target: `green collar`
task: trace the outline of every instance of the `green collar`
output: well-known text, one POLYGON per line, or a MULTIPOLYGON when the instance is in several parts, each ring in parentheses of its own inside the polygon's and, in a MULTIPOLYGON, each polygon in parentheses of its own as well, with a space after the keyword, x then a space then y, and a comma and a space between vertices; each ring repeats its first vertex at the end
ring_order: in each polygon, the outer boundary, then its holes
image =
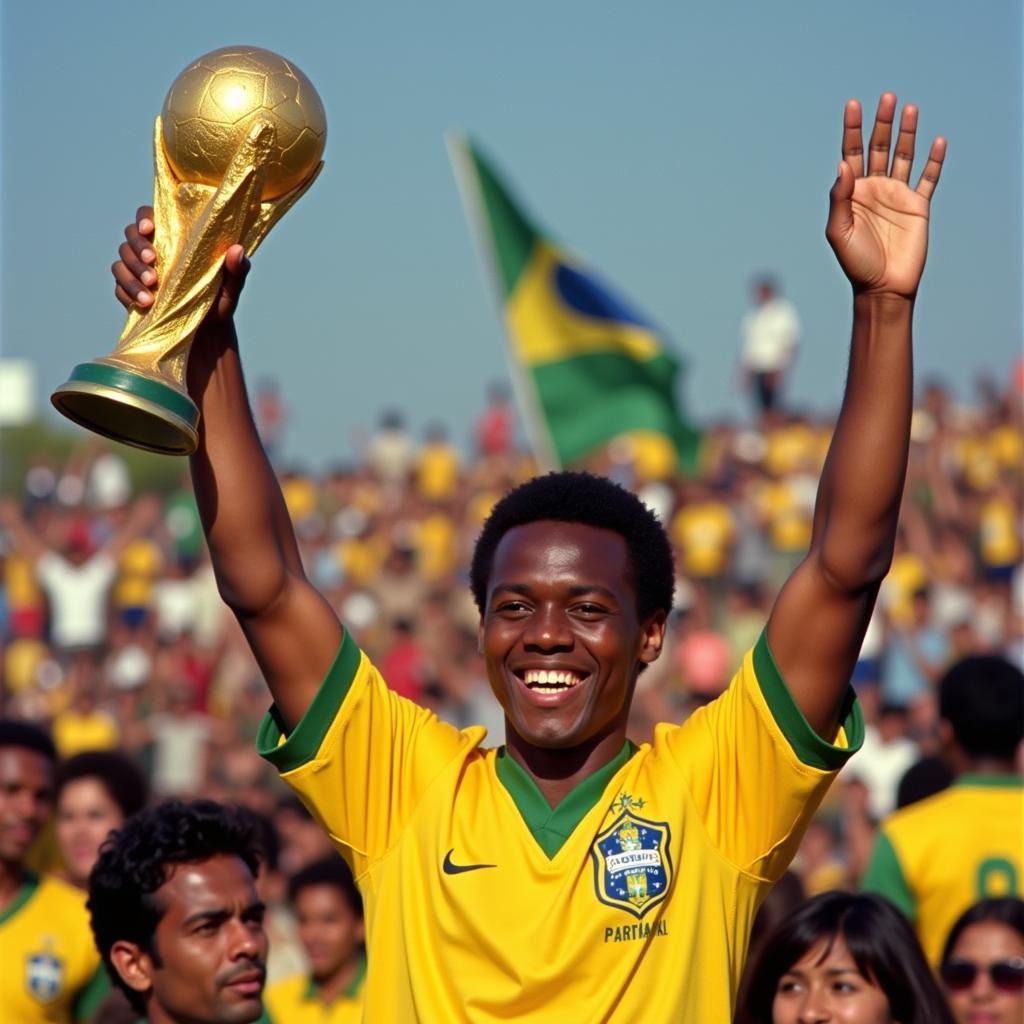
POLYGON ((553 810, 531 776, 515 759, 508 755, 505 747, 499 748, 496 760, 497 777, 511 797, 533 837, 549 859, 554 857, 585 815, 593 808, 611 779, 638 749, 628 739, 622 749, 612 760, 576 785, 553 810))
MULTIPOLYGON (((355 977, 338 998, 356 998, 364 981, 367 970, 367 961, 364 953, 360 957, 355 977)), ((305 1000, 319 999, 319 989, 314 977, 310 975, 303 996, 305 1000)))
POLYGON ((39 876, 27 869, 25 880, 14 898, 3 911, 0 911, 0 925, 4 924, 20 911, 31 898, 39 885, 39 876))
POLYGON ((955 786, 975 786, 1005 788, 1021 788, 1024 784, 1024 780, 1018 775, 1008 773, 1004 774, 1000 773, 969 772, 959 775, 954 782, 955 786))

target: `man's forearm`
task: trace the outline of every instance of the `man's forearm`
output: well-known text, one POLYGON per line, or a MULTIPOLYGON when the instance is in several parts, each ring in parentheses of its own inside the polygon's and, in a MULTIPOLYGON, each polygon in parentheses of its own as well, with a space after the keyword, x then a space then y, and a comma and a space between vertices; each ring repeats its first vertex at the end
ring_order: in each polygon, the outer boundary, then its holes
POLYGON ((287 573, 302 571, 294 534, 278 482, 261 444, 248 401, 234 327, 228 323, 203 327, 191 353, 188 377, 189 390, 200 411, 199 446, 190 460, 194 487, 216 574, 225 600, 239 613, 254 613, 266 608, 280 592, 287 573))
POLYGON ((822 476, 815 512, 812 551, 817 553, 822 568, 839 587, 852 593, 880 582, 890 565, 906 471, 912 403, 912 352, 911 335, 913 304, 911 300, 860 294, 854 297, 854 316, 848 376, 841 410, 822 476))

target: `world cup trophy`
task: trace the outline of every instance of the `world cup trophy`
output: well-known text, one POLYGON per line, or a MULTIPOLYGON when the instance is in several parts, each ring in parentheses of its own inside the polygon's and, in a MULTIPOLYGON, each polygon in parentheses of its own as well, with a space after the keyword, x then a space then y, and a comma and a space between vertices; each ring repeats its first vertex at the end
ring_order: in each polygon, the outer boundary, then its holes
POLYGON ((230 246, 239 242, 251 256, 271 228, 311 185, 321 170, 327 128, 324 110, 316 90, 298 67, 271 51, 241 45, 216 50, 194 61, 173 82, 155 125, 154 249, 161 280, 152 306, 145 311, 133 307, 114 352, 75 367, 67 382, 54 391, 51 401, 63 415, 97 433, 153 452, 188 455, 196 449, 199 411, 185 389, 188 355, 195 333, 218 293, 223 257, 230 246))

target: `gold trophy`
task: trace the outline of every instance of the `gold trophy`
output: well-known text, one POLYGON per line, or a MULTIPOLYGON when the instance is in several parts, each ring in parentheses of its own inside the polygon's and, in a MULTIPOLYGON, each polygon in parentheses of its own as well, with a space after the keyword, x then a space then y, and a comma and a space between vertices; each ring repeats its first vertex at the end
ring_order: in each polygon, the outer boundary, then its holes
POLYGON ((52 402, 63 415, 95 432, 136 447, 167 454, 191 454, 196 448, 199 411, 187 393, 185 379, 190 347, 196 331, 218 293, 223 256, 232 244, 241 243, 250 256, 272 227, 310 186, 321 169, 327 122, 319 96, 303 72, 281 56, 260 48, 239 46, 220 49, 203 56, 183 71, 172 84, 155 127, 154 249, 160 278, 153 305, 145 311, 133 308, 114 352, 75 367, 68 380, 52 394, 52 402))

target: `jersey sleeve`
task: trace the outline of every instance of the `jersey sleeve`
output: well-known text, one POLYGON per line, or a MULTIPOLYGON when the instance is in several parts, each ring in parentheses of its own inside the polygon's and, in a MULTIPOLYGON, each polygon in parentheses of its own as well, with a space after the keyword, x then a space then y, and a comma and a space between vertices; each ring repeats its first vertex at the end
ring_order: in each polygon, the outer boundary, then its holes
POLYGON ((833 743, 822 740, 807 722, 790 693, 771 654, 765 631, 753 649, 749 651, 727 690, 713 702, 695 712, 681 727, 660 726, 655 744, 664 743, 680 768, 709 838, 723 856, 737 868, 762 880, 776 881, 792 860, 806 827, 837 772, 863 743, 864 727, 860 707, 850 689, 844 702, 841 723, 833 743))
POLYGON ((897 852, 892 842, 884 830, 879 830, 869 863, 862 881, 862 889, 886 897, 912 922, 916 917, 916 903, 903 871, 897 852))
POLYGON ((392 847, 427 788, 444 767, 468 746, 475 746, 485 733, 482 729, 463 732, 439 721, 433 713, 393 693, 347 632, 326 678, 300 722, 288 736, 276 706, 263 718, 257 737, 257 751, 277 768, 285 782, 297 793, 347 859, 357 877, 392 847))

